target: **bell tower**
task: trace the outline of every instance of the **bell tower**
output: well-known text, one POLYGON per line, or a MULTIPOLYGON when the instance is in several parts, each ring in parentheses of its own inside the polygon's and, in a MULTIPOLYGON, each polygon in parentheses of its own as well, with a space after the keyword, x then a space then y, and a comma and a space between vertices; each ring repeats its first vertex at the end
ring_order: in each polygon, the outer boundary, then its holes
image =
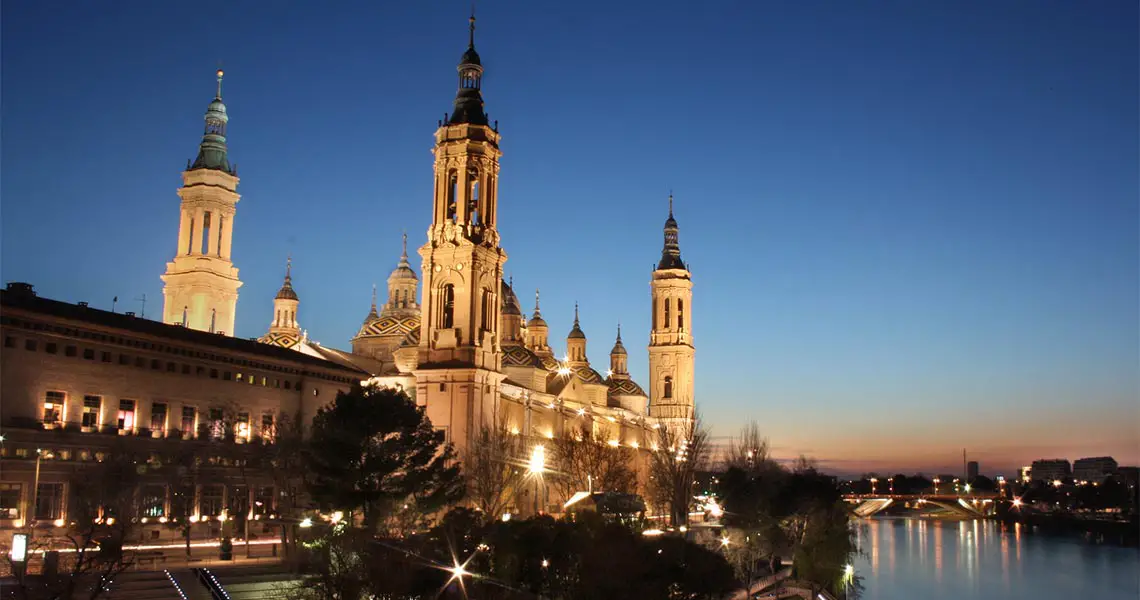
POLYGON ((497 227, 497 196, 500 152, 498 132, 488 122, 481 95, 482 66, 474 45, 475 17, 471 16, 469 45, 458 64, 458 89, 452 114, 441 121, 435 135, 432 223, 427 233, 427 241, 421 248, 423 288, 421 332, 417 367, 418 399, 426 404, 427 412, 434 425, 448 430, 448 438, 461 451, 482 424, 494 422, 500 385, 504 376, 500 373, 500 292, 506 255, 501 247, 497 227))
POLYGON ((691 274, 681 259, 678 236, 678 226, 673 214, 673 197, 669 196, 669 214, 664 227, 664 246, 661 259, 651 279, 652 323, 649 350, 650 393, 650 416, 667 421, 682 422, 692 419, 694 414, 694 348, 691 330, 691 308, 692 288, 691 274))
POLYGON ((234 335, 237 289, 242 285, 231 259, 232 231, 237 202, 240 197, 236 192, 238 177, 227 156, 226 133, 228 117, 221 91, 223 71, 217 70, 217 95, 209 105, 205 115, 205 130, 197 157, 182 174, 183 186, 177 191, 181 199, 180 223, 176 253, 162 277, 164 301, 163 321, 168 324, 177 324, 200 330, 234 335))

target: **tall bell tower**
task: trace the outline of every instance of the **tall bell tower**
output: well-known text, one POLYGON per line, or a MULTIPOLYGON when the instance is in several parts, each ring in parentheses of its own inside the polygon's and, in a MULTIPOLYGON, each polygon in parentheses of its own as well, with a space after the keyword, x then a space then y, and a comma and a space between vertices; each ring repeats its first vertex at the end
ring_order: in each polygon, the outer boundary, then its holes
POLYGON ((433 213, 427 241, 421 248, 423 286, 421 331, 417 371, 417 399, 426 405, 427 414, 436 427, 447 429, 448 437, 461 452, 480 426, 495 421, 500 383, 504 377, 500 370, 500 292, 506 255, 501 247, 497 227, 497 197, 500 150, 498 132, 489 125, 481 94, 483 67, 474 46, 475 17, 471 16, 469 45, 458 64, 458 90, 451 115, 444 118, 435 134, 433 213))
POLYGON ((651 279, 652 323, 649 350, 650 392, 650 416, 680 424, 694 418, 694 349, 691 325, 692 305, 692 285, 691 274, 681 259, 678 236, 678 226, 673 214, 673 197, 669 196, 669 215, 664 226, 664 246, 661 259, 651 279))
POLYGON ((181 199, 180 223, 176 253, 162 277, 164 301, 163 322, 233 336, 238 288, 242 285, 231 259, 232 231, 237 202, 240 197, 236 192, 238 177, 227 156, 226 133, 228 118, 226 107, 222 100, 222 70, 217 70, 217 95, 209 105, 205 115, 205 130, 197 157, 182 174, 183 186, 177 191, 181 199))

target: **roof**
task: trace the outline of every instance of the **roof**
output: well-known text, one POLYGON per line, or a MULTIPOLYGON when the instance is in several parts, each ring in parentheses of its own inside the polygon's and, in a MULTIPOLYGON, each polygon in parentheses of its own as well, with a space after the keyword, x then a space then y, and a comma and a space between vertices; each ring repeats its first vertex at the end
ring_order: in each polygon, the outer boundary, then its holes
POLYGON ((638 396, 647 397, 646 393, 638 384, 628 377, 624 378, 611 377, 607 382, 609 396, 638 396))
MULTIPOLYGON (((93 325, 119 329, 143 335, 164 338, 169 340, 214 347, 220 350, 256 355, 264 358, 294 362, 321 368, 353 371, 354 374, 367 373, 364 369, 353 368, 323 359, 306 355, 292 350, 247 339, 200 331, 177 325, 171 325, 131 315, 112 312, 37 296, 31 285, 22 283, 9 283, 7 289, 0 291, 0 305, 6 309, 15 308, 51 317, 83 322, 93 325)), ((11 318, 11 314, 4 314, 5 319, 11 318)))

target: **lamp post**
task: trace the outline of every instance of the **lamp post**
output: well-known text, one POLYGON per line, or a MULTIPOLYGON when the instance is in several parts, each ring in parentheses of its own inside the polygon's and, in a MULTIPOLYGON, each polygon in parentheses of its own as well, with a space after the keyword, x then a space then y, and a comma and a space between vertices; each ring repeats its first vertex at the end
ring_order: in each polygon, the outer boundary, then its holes
POLYGON ((545 469, 545 448, 541 444, 535 446, 532 452, 528 465, 528 472, 535 480, 535 490, 534 515, 537 516, 539 511, 539 502, 540 486, 542 483, 542 475, 545 469))
POLYGON ((894 494, 893 481, 893 477, 889 478, 888 479, 890 494, 892 495, 894 494))
POLYGON ((877 478, 873 477, 870 478, 871 488, 871 494, 875 496, 876 490, 876 484, 878 480, 877 478))
POLYGON ((934 489, 934 494, 937 495, 938 493, 938 486, 940 482, 940 478, 936 477, 933 479, 934 489))

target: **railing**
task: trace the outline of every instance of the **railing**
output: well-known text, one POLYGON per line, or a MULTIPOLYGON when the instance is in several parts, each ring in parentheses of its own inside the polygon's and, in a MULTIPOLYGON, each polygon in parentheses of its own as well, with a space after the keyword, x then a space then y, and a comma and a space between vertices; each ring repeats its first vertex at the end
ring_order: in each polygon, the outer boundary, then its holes
POLYGON ((217 580, 215 576, 206 568, 194 568, 192 571, 199 582, 208 589, 213 600, 230 600, 229 595, 217 580))

